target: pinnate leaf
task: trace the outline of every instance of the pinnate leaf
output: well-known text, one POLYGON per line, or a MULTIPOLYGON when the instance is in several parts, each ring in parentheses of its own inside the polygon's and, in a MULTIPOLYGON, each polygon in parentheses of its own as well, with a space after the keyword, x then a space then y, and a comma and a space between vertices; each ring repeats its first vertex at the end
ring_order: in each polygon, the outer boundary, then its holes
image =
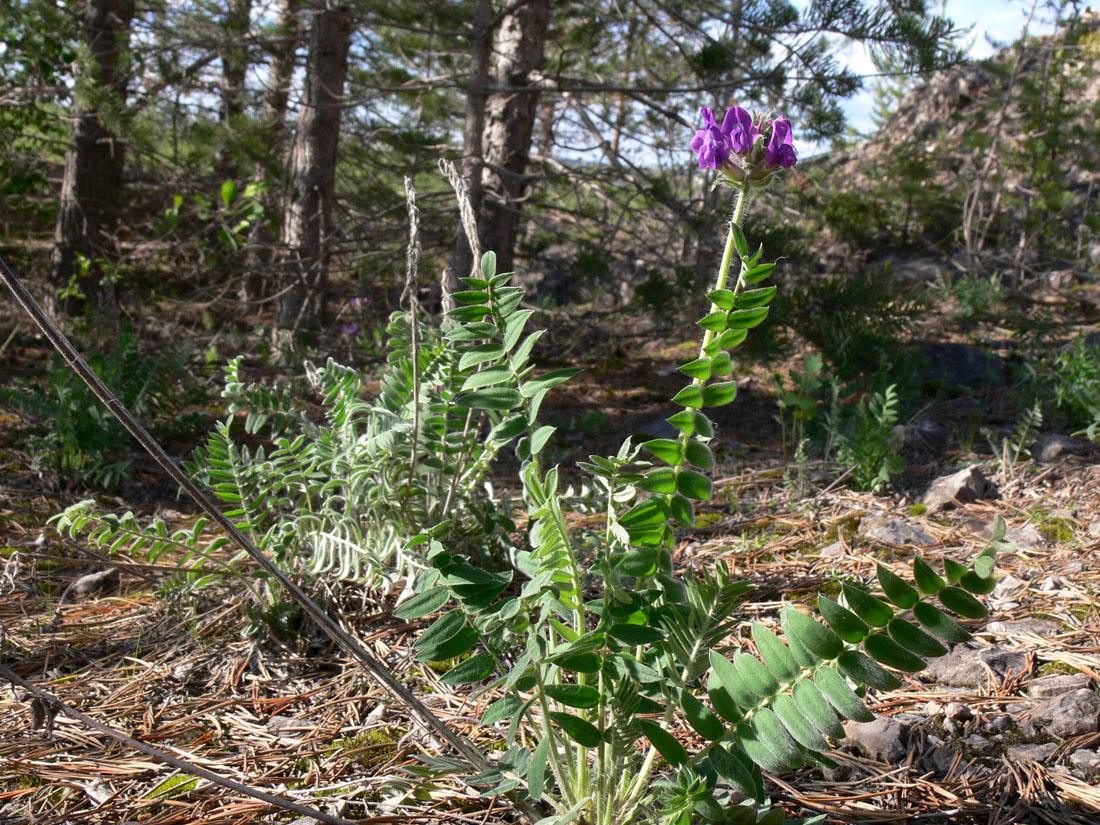
POLYGON ((788 637, 794 636, 811 652, 822 659, 828 660, 835 658, 843 649, 843 643, 837 635, 814 619, 805 615, 791 607, 787 605, 782 612, 782 623, 784 631, 788 637))
POLYGON ((895 605, 903 609, 909 609, 920 600, 920 595, 917 590, 880 563, 876 565, 877 575, 884 592, 895 605))

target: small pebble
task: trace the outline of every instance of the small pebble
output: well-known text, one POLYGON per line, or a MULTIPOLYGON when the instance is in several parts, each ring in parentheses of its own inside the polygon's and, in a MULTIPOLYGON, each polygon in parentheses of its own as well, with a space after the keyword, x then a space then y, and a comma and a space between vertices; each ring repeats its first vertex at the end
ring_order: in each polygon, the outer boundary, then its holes
POLYGON ((947 704, 944 710, 945 716, 950 720, 954 722, 965 722, 973 719, 973 712, 967 705, 957 702, 952 702, 947 704))

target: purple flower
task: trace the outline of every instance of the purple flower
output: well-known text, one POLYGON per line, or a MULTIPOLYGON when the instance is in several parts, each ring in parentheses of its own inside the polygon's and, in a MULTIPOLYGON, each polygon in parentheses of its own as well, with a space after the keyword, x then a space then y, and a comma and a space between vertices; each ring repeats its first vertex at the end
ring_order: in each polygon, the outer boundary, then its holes
POLYGON ((722 131, 728 135, 732 150, 738 154, 745 155, 750 152, 756 139, 759 135, 759 130, 753 122, 751 115, 744 109, 738 106, 733 106, 728 109, 722 123, 722 131))
POLYGON ((359 330, 359 324, 354 322, 350 323, 342 324, 341 329, 342 336, 352 336, 357 334, 359 330))
POLYGON ((771 137, 765 151, 765 163, 774 168, 780 167, 788 169, 794 166, 797 161, 796 154, 793 145, 793 136, 790 124, 785 117, 781 116, 773 121, 771 137))
POLYGON ((713 111, 708 107, 704 107, 700 110, 704 120, 704 128, 697 131, 690 143, 691 148, 697 155, 700 169, 712 168, 719 169, 729 157, 731 150, 729 135, 720 128, 715 121, 713 111))

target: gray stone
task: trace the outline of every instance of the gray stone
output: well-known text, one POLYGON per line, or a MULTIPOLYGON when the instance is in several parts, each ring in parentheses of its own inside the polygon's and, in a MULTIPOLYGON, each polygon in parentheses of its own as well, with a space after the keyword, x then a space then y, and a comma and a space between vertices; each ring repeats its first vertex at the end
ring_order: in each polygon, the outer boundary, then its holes
POLYGON ((1013 723, 1012 717, 1008 714, 997 714, 990 717, 987 721, 985 726, 987 730, 993 733, 998 734, 1004 733, 1012 727, 1013 723))
POLYGON ((989 495, 992 487, 977 466, 971 466, 952 474, 940 477, 934 480, 924 495, 922 500, 930 513, 956 506, 956 504, 976 501, 989 495))
POLYGON ((1026 660, 1024 655, 995 647, 978 647, 974 642, 963 645, 956 645, 947 655, 929 660, 928 665, 920 675, 938 683, 952 686, 981 687, 999 685, 1009 673, 1019 674, 1024 671, 1026 660))
POLYGON ((1042 744, 1024 744, 1011 746, 1007 748, 1007 755, 1011 760, 1019 762, 1043 762, 1049 758, 1057 748, 1056 743, 1044 743, 1042 744))
POLYGON ((890 763, 897 763, 907 754, 908 727, 888 717, 881 717, 866 723, 846 721, 844 727, 848 742, 856 746, 871 758, 890 763))
POLYGON ((1084 774, 1090 776, 1100 772, 1100 754, 1095 751, 1081 749, 1073 752, 1069 755, 1069 762, 1084 774))
POLYGON ((1087 533, 1090 538, 1100 538, 1100 520, 1095 520, 1090 523, 1087 529, 1087 533))
POLYGON ((879 515, 871 515, 862 519, 858 531, 859 535, 870 540, 893 545, 904 545, 927 546, 936 544, 936 540, 920 525, 912 525, 903 521, 879 515))
POLYGON ((958 754, 954 749, 946 746, 935 746, 930 751, 922 760, 925 770, 932 770, 939 774, 944 775, 948 774, 958 754))
MULTIPOLYGON (((1009 594, 1013 594, 1026 586, 1027 582, 1012 575, 1008 574, 998 580, 994 588, 993 593, 994 598, 1001 599, 1006 598, 1009 594)), ((993 630, 992 624, 998 624, 996 623, 991 623, 988 629, 993 630)), ((1007 622, 1003 623, 999 623, 1007 626, 1012 623, 1007 622)))
POLYGON ((897 425, 892 429, 899 451, 915 454, 928 453, 939 453, 945 450, 950 446, 952 439, 952 431, 934 422, 925 420, 912 424, 897 425))
MULTIPOLYGON (((1023 634, 1033 634, 1039 636, 1052 636, 1062 631, 1062 624, 1054 620, 1037 618, 1026 618, 1028 619, 991 622, 987 625, 987 631, 991 633, 1008 635, 1023 634)), ((1024 583, 1017 580, 1017 586, 1022 586, 1024 583)))
POLYGON ((848 551, 848 550, 843 541, 836 541, 820 549, 819 553, 821 556, 834 558, 844 556, 848 551))
POLYGON ((1078 271, 1071 268, 1052 271, 1047 274, 1046 279, 1051 289, 1058 290, 1066 289, 1077 283, 1080 278, 1078 271))
POLYGON ((967 749, 972 752, 980 755, 988 753, 993 750, 993 745, 988 739, 978 734, 972 734, 965 739, 964 743, 967 749))
MULTIPOLYGON (((1020 550, 1045 548, 1049 542, 1033 525, 1029 524, 1021 528, 1007 526, 1004 539, 1016 545, 1020 550)), ((992 522, 979 531, 978 535, 987 540, 992 539, 992 522)))
POLYGON ((1058 433, 1044 433, 1039 435, 1031 449, 1032 454, 1041 462, 1052 462, 1066 456, 1080 456, 1088 453, 1091 448, 1089 442, 1058 433))
POLYGON ((85 574, 74 580, 68 588, 67 593, 76 598, 88 598, 105 595, 115 592, 118 588, 120 583, 120 571, 116 568, 109 568, 85 574))
POLYGON ((934 284, 940 281, 942 270, 946 268, 944 262, 930 258, 910 258, 891 256, 886 260, 890 265, 890 274, 895 281, 901 284, 912 286, 927 284, 934 284))
POLYGON ((946 718, 954 722, 965 722, 974 718, 973 712, 968 705, 957 702, 949 702, 944 709, 944 714, 946 718))
POLYGON ((1079 690, 1088 689, 1091 685, 1091 677, 1083 673, 1050 676, 1032 680, 1028 686, 1028 692, 1031 697, 1037 699, 1049 699, 1079 690))
POLYGON ((930 363, 926 375, 926 380, 946 384, 948 388, 963 388, 979 390, 988 387, 1002 386, 1007 378, 1004 360, 994 353, 988 353, 970 345, 959 343, 925 343, 921 348, 930 363))
POLYGON ((1056 592, 1065 588, 1065 582, 1061 577, 1056 575, 1046 577, 1040 584, 1039 587, 1040 592, 1056 592))
POLYGON ((1050 734, 1063 739, 1097 732, 1100 728, 1100 696, 1088 689, 1080 689, 1048 700, 1036 707, 1030 718, 1033 724, 1050 734))

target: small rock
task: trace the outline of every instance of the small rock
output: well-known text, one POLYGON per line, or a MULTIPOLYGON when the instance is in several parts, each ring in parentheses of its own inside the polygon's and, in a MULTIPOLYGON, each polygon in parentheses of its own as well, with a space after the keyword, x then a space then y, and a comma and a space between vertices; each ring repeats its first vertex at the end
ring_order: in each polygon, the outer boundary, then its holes
POLYGON ((296 731, 310 731, 314 729, 315 725, 310 721, 286 715, 274 715, 269 718, 266 723, 266 727, 270 730, 276 732, 291 735, 296 731))
MULTIPOLYGON (((994 598, 1002 599, 1026 586, 1027 582, 1009 574, 998 580, 994 588, 993 593, 994 598)), ((992 629, 992 622, 989 629, 992 629)))
MULTIPOLYGON (((1005 533, 1004 540, 1013 543, 1020 549, 1026 550, 1030 549, 1045 548, 1049 542, 1033 525, 1029 524, 1021 528, 1007 527, 1005 533)), ((992 536, 992 524, 988 524, 977 534, 986 540, 990 540, 992 536)))
POLYGON ((899 451, 916 454, 929 453, 939 453, 947 449, 951 442, 953 431, 932 421, 924 420, 913 424, 898 425, 893 428, 893 434, 899 451))
POLYGON ((938 746, 932 748, 928 754, 922 761, 924 765, 925 769, 932 770, 942 775, 946 775, 950 770, 958 755, 956 751, 949 747, 945 746, 938 746))
POLYGON ((881 717, 867 723, 845 722, 844 727, 848 741, 857 746, 870 758, 892 763, 900 761, 907 753, 906 743, 909 727, 889 718, 881 717))
POLYGON ((1087 535, 1091 538, 1100 538, 1100 520, 1097 520, 1090 523, 1087 529, 1087 535))
MULTIPOLYGON (((1051 619, 1031 618, 1026 619, 990 622, 987 626, 987 631, 992 633, 1009 635, 1020 634, 1033 634, 1039 636, 1052 636, 1062 631, 1062 624, 1051 619)), ((1015 579, 1017 586, 1023 586, 1024 582, 1015 579)))
POLYGON ((1095 751, 1081 749, 1073 752, 1069 755, 1069 762, 1087 776, 1100 772, 1100 754, 1095 751))
POLYGON ((1060 572, 1069 575, 1071 575, 1084 572, 1084 563, 1079 560, 1072 560, 1065 563, 1059 568, 1060 572))
POLYGON ((989 740, 982 736, 977 734, 972 734, 965 739, 964 743, 967 749, 976 754, 985 754, 990 752, 993 748, 992 744, 989 740))
POLYGON ((906 545, 927 546, 935 544, 936 540, 921 526, 909 524, 903 521, 882 516, 868 516, 861 520, 858 532, 860 536, 879 542, 895 545, 906 545))
POLYGON ((1003 359, 993 353, 988 353, 970 345, 959 343, 925 343, 922 348, 930 363, 926 376, 926 380, 945 384, 952 389, 960 387, 979 389, 1004 385, 1006 378, 1006 371, 1003 359))
POLYGON ((1031 448, 1031 452, 1041 462, 1052 462, 1067 456, 1081 456, 1089 452, 1091 445, 1086 441, 1058 433, 1043 433, 1038 436, 1031 448))
POLYGON ((990 495, 991 486, 981 471, 976 466, 971 466, 952 474, 935 479, 924 495, 922 500, 930 513, 955 506, 959 503, 973 502, 990 495))
POLYGON ((1035 726, 1043 729, 1050 734, 1063 739, 1097 732, 1100 728, 1100 696, 1088 689, 1081 689, 1046 700, 1032 712, 1030 719, 1035 726))
POLYGON ((999 734, 1003 733, 1011 728, 1013 724, 1013 718, 1008 714, 998 714, 989 718, 986 723, 986 729, 995 734, 999 734))
POLYGON ((972 642, 955 646, 947 655, 930 660, 921 675, 941 684, 970 687, 982 687, 1000 684, 1009 673, 1021 674, 1026 666, 1026 656, 997 647, 979 647, 972 642))
POLYGON ((944 708, 940 703, 930 699, 923 708, 924 715, 930 718, 934 719, 944 714, 944 708))
POLYGON ((1021 762, 1043 762, 1051 756, 1058 747, 1055 743, 1044 743, 1042 744, 1025 744, 1010 746, 1007 750, 1007 756, 1014 761, 1021 762))
POLYGON ((822 768, 822 774, 826 781, 835 783, 845 781, 849 779, 853 773, 853 769, 849 764, 842 762, 837 762, 835 767, 830 767, 822 768))
POLYGON ((959 732, 959 728, 957 724, 950 720, 945 720, 941 726, 944 733, 949 736, 956 736, 959 732))
POLYGON ((822 556, 835 558, 844 556, 848 551, 848 550, 843 541, 836 541, 820 549, 818 553, 822 556))
POLYGON ((1054 575, 1046 578, 1040 583, 1039 588, 1040 592, 1055 592, 1063 589, 1065 585, 1063 580, 1060 576, 1054 575))
POLYGON ((949 702, 944 709, 944 713, 946 718, 954 722, 967 722, 975 717, 969 706, 958 702, 949 702))
POLYGON ((87 598, 105 595, 116 591, 120 583, 120 574, 118 568, 109 568, 85 574, 74 580, 67 590, 74 598, 87 598))
POLYGON ((1047 275, 1047 281, 1050 287, 1055 290, 1059 290, 1066 289, 1076 284, 1079 279, 1079 274, 1074 268, 1051 271, 1047 275))
POLYGON ((1063 675, 1056 675, 1031 680, 1028 687, 1028 692, 1031 697, 1037 699, 1048 699, 1084 689, 1088 689, 1091 685, 1091 677, 1083 673, 1063 675))

